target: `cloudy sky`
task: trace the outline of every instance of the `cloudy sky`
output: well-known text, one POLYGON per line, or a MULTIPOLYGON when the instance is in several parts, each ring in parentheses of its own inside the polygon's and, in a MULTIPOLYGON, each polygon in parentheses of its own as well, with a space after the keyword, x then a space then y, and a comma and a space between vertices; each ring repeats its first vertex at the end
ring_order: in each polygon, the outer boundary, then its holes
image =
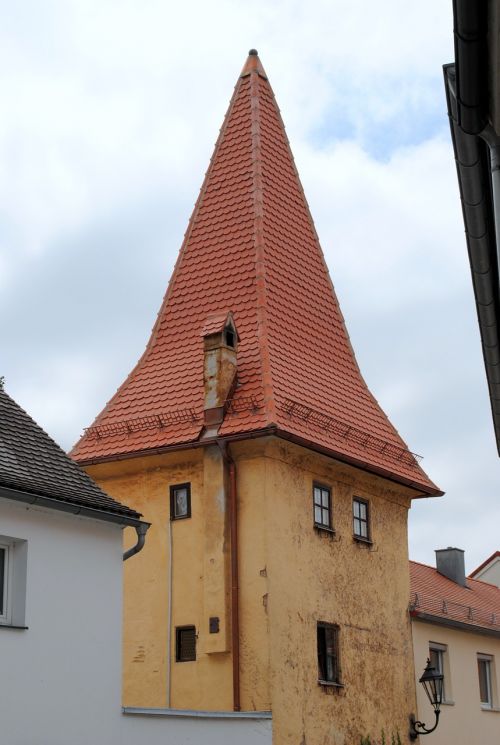
POLYGON ((15 3, 0 0, 0 374, 6 377, 6 388, 64 448, 69 448, 104 405, 141 354, 153 324, 236 79, 250 47, 256 47, 273 85, 358 360, 369 386, 412 450, 424 456, 423 466, 446 493, 445 498, 417 501, 410 514, 410 556, 433 564, 435 548, 456 545, 466 550, 466 567, 469 571, 500 546, 499 460, 496 454, 446 112, 441 66, 453 59, 451 1, 365 0, 265 0, 168 3, 163 0, 19 0, 15 3))

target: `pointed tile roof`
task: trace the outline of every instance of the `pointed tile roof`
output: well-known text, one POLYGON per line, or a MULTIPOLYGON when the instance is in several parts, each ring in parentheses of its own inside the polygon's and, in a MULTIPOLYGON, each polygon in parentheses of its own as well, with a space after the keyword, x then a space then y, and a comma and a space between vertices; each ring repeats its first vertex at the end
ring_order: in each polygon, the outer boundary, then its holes
POLYGON ((83 463, 198 441, 203 427, 203 342, 201 335, 210 316, 218 322, 232 311, 240 339, 238 350, 238 385, 218 435, 233 436, 272 429, 277 433, 430 494, 440 493, 418 464, 369 391, 359 371, 295 165, 271 86, 255 50, 251 51, 238 80, 165 297, 147 347, 136 367, 75 447, 71 456, 83 463))

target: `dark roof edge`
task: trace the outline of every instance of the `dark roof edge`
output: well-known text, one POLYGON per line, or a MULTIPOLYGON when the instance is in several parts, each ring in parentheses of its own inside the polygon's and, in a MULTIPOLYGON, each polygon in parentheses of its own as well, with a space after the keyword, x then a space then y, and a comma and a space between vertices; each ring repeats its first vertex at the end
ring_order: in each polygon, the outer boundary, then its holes
POLYGON ((424 622, 447 627, 472 633, 500 638, 500 630, 490 629, 485 627, 445 618, 417 610, 410 610, 410 616, 412 620, 419 620, 424 622))
POLYGON ((328 456, 364 471, 387 479, 391 481, 415 490, 419 492, 418 497, 443 496, 444 492, 440 490, 435 486, 431 486, 425 485, 417 481, 413 481, 396 473, 392 472, 385 468, 376 466, 356 458, 348 456, 333 449, 321 446, 305 438, 289 433, 278 428, 275 435, 312 450, 328 456))
POLYGON ((456 91, 455 64, 443 65, 447 103, 451 134, 455 156, 472 280, 489 392, 498 452, 500 456, 500 330, 498 325, 500 314, 499 269, 491 184, 488 145, 477 135, 467 133, 460 127, 456 91))
POLYGON ((0 486, 0 497, 30 505, 46 507, 75 515, 92 518, 125 526, 137 527, 145 522, 140 519, 116 512, 101 510, 72 502, 60 500, 34 493, 30 493, 0 486))
POLYGON ((268 436, 275 436, 292 442, 296 444, 361 469, 418 491, 417 497, 443 496, 444 492, 440 491, 437 487, 432 488, 399 476, 383 468, 379 468, 337 452, 333 450, 316 444, 312 441, 299 437, 280 429, 274 424, 256 431, 230 435, 221 435, 203 440, 199 440, 137 451, 129 453, 86 459, 81 459, 77 461, 82 467, 116 461, 162 454, 192 448, 204 447, 222 440, 229 443, 268 436))

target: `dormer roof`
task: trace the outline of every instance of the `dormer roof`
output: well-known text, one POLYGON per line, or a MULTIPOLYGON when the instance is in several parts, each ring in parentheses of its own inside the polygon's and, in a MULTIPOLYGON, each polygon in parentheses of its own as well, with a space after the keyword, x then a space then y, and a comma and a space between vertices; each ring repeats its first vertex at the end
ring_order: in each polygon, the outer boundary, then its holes
POLYGON ((231 309, 240 338, 238 346, 238 385, 219 431, 219 438, 272 432, 432 495, 441 493, 430 480, 369 391, 361 376, 302 188, 273 91, 256 51, 251 50, 236 86, 169 285, 147 348, 137 365, 71 453, 79 462, 92 462, 198 442, 203 426, 203 341, 199 331, 207 328, 207 316, 212 315, 216 326, 231 309))
POLYGON ((206 318, 201 332, 201 336, 204 337, 214 334, 222 333, 227 328, 231 328, 235 333, 239 342, 239 336, 235 325, 233 313, 228 311, 211 314, 206 318))

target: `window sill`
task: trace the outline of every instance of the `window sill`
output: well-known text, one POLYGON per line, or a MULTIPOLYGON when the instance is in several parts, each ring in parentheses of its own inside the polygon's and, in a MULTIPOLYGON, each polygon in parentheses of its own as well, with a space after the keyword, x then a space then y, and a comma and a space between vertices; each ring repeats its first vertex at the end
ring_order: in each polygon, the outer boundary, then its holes
POLYGON ((359 544, 364 545, 371 546, 373 545, 373 541, 371 539, 362 537, 362 536, 353 535, 353 541, 354 541, 359 544))
POLYGON ((318 679, 318 685, 326 687, 329 687, 342 689, 345 687, 344 684, 337 682, 330 681, 326 681, 321 679, 318 679))
POLYGON ((30 627, 24 626, 16 625, 4 623, 0 623, 0 629, 6 628, 4 629, 22 630, 26 630, 30 627))
POLYGON ((446 700, 448 701, 442 701, 441 704, 443 706, 455 706, 455 702, 451 700, 446 700))
POLYGON ((485 712, 491 712, 500 713, 500 707, 484 705, 481 705, 481 710, 485 712))
POLYGON ((336 532, 335 530, 329 527, 315 523, 314 524, 314 529, 319 532, 322 532, 335 536, 336 532))

